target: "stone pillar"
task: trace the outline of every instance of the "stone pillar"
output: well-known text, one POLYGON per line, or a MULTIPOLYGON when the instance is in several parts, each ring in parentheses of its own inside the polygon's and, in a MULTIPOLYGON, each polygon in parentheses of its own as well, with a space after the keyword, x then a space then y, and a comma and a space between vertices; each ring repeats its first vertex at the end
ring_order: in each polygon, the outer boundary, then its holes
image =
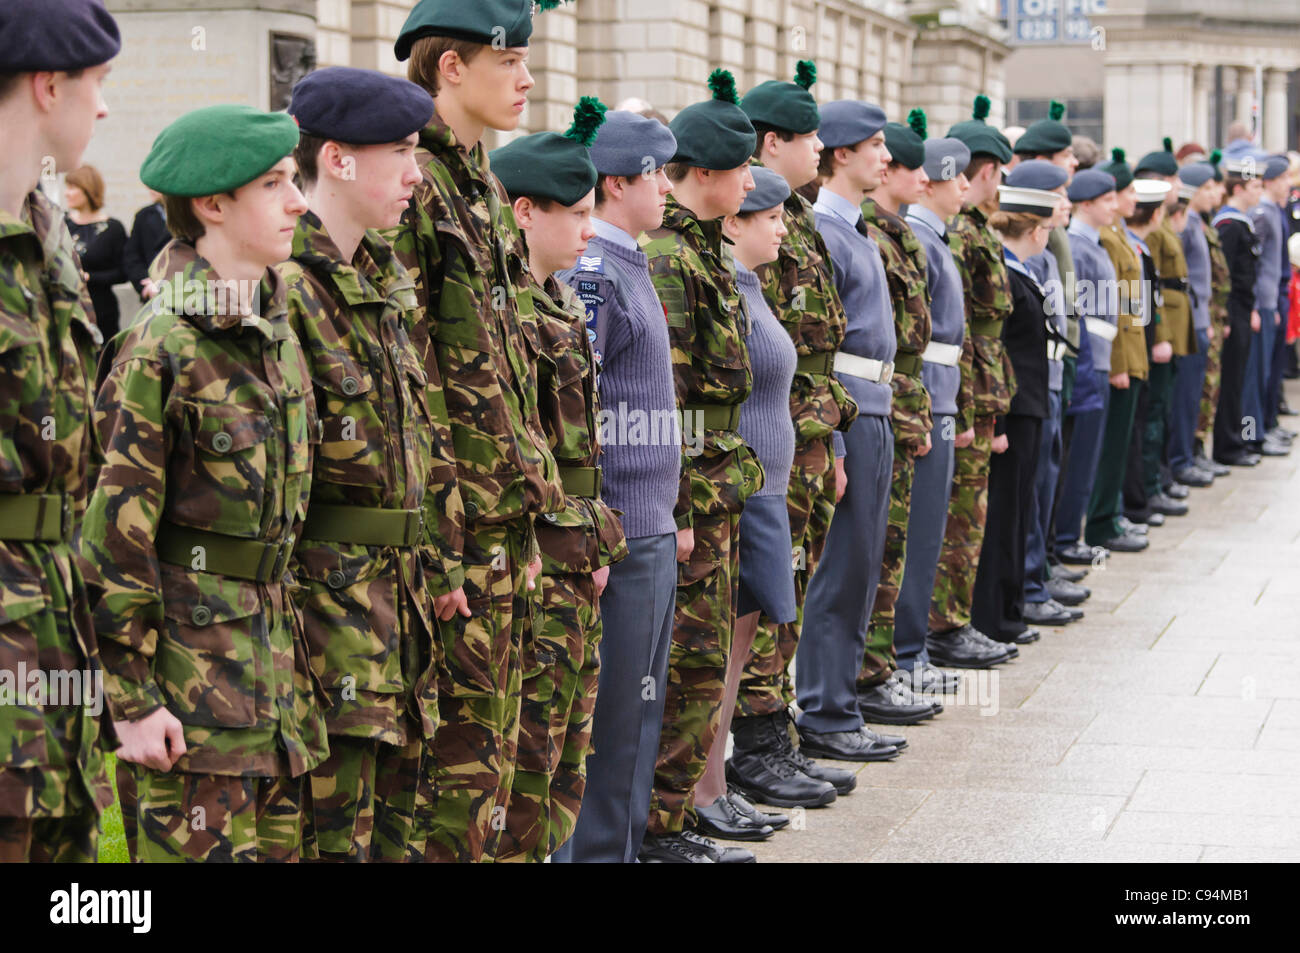
POLYGON ((99 168, 106 181, 106 210, 129 226, 135 211, 150 200, 138 177, 139 168, 159 131, 182 114, 200 107, 223 103, 242 103, 265 109, 271 107, 273 89, 281 94, 315 62, 316 0, 129 0, 108 0, 107 5, 122 29, 123 48, 106 83, 104 93, 110 115, 98 124, 84 161, 99 168))
POLYGON ((1288 129, 1287 122, 1287 73, 1280 69, 1269 69, 1264 71, 1263 133, 1261 142, 1264 149, 1271 152, 1281 152, 1286 150, 1288 129))
POLYGON ((1237 106, 1235 118, 1246 124, 1248 129, 1252 129, 1253 120, 1252 109, 1255 99, 1255 72, 1253 67, 1242 66, 1236 67, 1237 79, 1237 106))
MULTIPOLYGON (((1199 143, 1207 149, 1211 148, 1209 141, 1211 137, 1209 130, 1209 100, 1212 77, 1209 66, 1198 65, 1193 68, 1193 79, 1191 139, 1199 143)), ((1182 144, 1175 142, 1175 148, 1182 144)))

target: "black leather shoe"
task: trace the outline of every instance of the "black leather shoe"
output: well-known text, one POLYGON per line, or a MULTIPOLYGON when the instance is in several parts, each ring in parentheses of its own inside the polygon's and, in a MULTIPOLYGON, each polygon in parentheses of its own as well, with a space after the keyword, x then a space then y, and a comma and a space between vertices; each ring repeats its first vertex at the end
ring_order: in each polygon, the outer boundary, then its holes
POLYGON ((943 704, 935 697, 924 697, 912 688, 910 673, 896 669, 890 676, 889 683, 901 692, 903 699, 922 704, 929 704, 936 715, 943 712, 943 704))
POLYGON ((716 863, 755 863, 756 859, 754 854, 749 850, 742 848, 725 847, 694 831, 684 830, 681 836, 686 840, 710 852, 713 856, 716 863))
POLYGON ((1007 661, 1010 655, 1002 645, 990 647, 968 638, 968 633, 974 631, 969 625, 961 628, 942 633, 929 632, 926 639, 927 651, 934 663, 947 667, 965 669, 984 669, 1007 661))
POLYGON ((1155 513, 1171 516, 1182 516, 1188 514, 1189 508, 1187 504, 1169 497, 1165 494, 1160 493, 1148 498, 1148 507, 1155 513))
POLYGON ((914 724, 934 716, 935 712, 930 704, 915 699, 911 692, 895 683, 888 682, 864 688, 859 686, 857 691, 859 710, 864 720, 872 723, 906 725, 914 724))
POLYGON ((784 710, 771 715, 736 717, 732 726, 734 745, 731 759, 726 763, 726 778, 747 798, 780 807, 822 807, 836 800, 837 790, 830 782, 807 775, 793 756, 794 749, 786 729, 788 716, 784 710))
POLYGON ((1058 546, 1057 555, 1061 562, 1070 565, 1082 565, 1093 566, 1097 557, 1096 548, 1088 545, 1081 541, 1076 541, 1064 547, 1058 546))
POLYGON ((1241 451, 1236 453, 1214 458, 1216 462, 1228 467, 1255 467, 1259 462, 1259 457, 1245 451, 1241 451))
POLYGON ((966 639, 973 644, 992 649, 1000 649, 1007 653, 1008 660, 1019 657, 1019 650, 1015 644, 993 639, 971 625, 966 632, 966 639))
POLYGON ((793 718, 788 709, 781 712, 780 732, 785 758, 807 777, 830 784, 837 795, 847 795, 855 789, 857 781, 855 772, 828 765, 818 764, 801 752, 793 743, 789 730, 792 726, 793 718))
POLYGON ((879 744, 886 745, 892 745, 901 752, 907 747, 908 743, 906 739, 902 736, 876 732, 864 725, 862 731, 872 740, 879 744))
POLYGON ((774 834, 774 830, 766 824, 758 824, 741 814, 726 796, 716 798, 712 804, 702 807, 697 805, 695 809, 698 831, 707 836, 724 840, 747 841, 760 841, 769 839, 774 834))
POLYGON ((1231 468, 1221 463, 1216 460, 1212 460, 1202 455, 1194 456, 1194 465, 1207 471, 1217 478, 1231 475, 1231 468))
MULTIPOLYGON (((1300 411, 1293 409, 1284 400, 1279 403, 1278 412, 1279 416, 1295 416, 1300 415, 1300 411)), ((1296 375, 1286 375, 1287 379, 1296 379, 1296 375)))
POLYGON ((726 797, 738 813, 758 825, 767 825, 774 831, 779 831, 789 826, 790 820, 788 816, 781 813, 759 811, 734 785, 728 784, 726 797))
POLYGON ((914 693, 928 700, 957 692, 960 685, 960 675, 944 672, 928 662, 909 673, 905 672, 901 676, 914 693))
POLYGON ((697 835, 689 837, 690 831, 671 834, 657 835, 646 833, 637 858, 642 863, 718 863, 717 850, 701 843, 697 835))
POLYGON ((1059 579, 1054 576, 1047 581, 1046 588, 1052 600, 1065 607, 1079 605, 1091 596, 1091 590, 1087 587, 1074 583, 1059 579))
POLYGON ((1261 445, 1260 454, 1263 456, 1273 457, 1286 456, 1290 454, 1292 448, 1286 444, 1266 438, 1261 445))
POLYGON ((1118 552, 1136 553, 1143 551, 1149 547, 1149 541, 1143 537, 1135 534, 1125 533, 1106 541, 1105 547, 1111 551, 1118 552))
POLYGON ((1082 568, 1077 569, 1068 567, 1058 561, 1050 561, 1048 565, 1048 575, 1050 580, 1061 580, 1073 583, 1080 583, 1088 575, 1088 569, 1082 568))
POLYGON ((1295 431, 1294 432, 1278 425, 1266 432, 1266 439, 1271 439, 1288 445, 1292 443, 1297 435, 1295 431))
POLYGON ((891 745, 883 745, 871 739, 865 732, 858 730, 820 733, 800 728, 801 749, 806 756, 845 761, 883 761, 892 760, 898 756, 898 749, 891 745))
POLYGON ((1149 527, 1159 527, 1165 525, 1166 521, 1166 517, 1164 514, 1156 512, 1151 512, 1147 517, 1146 522, 1149 527))
POLYGON ((1039 630, 1032 628, 1026 628, 1020 631, 1009 631, 999 632, 994 641, 1009 645, 1019 645, 1030 644, 1037 641, 1042 637, 1039 630))
POLYGON ((1207 487, 1213 484, 1213 473, 1208 473, 1195 466, 1189 466, 1176 472, 1174 476, 1177 481, 1184 485, 1194 487, 1207 487))
POLYGON ((1047 601, 1038 603, 1034 602, 1025 602, 1023 609, 1023 616, 1026 621, 1038 625, 1060 626, 1067 625, 1072 619, 1068 611, 1053 599, 1049 598, 1047 601))
POLYGON ((1175 500, 1186 500, 1190 495, 1190 491, 1189 486, 1178 481, 1174 481, 1164 488, 1164 494, 1168 497, 1175 500))
POLYGON ((1123 535, 1130 535, 1147 536, 1149 529, 1149 525, 1145 522, 1137 522, 1130 519, 1126 516, 1122 515, 1117 519, 1123 535))

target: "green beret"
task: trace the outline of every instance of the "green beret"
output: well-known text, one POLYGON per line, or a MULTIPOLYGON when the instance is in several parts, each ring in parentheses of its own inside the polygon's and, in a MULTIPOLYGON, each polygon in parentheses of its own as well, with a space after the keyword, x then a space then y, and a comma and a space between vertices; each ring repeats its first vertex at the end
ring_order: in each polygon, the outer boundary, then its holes
POLYGON ((884 128, 885 142, 893 160, 908 169, 915 170, 925 163, 925 152, 924 139, 927 128, 925 113, 919 109, 913 109, 908 116, 908 125, 892 122, 886 124, 884 128))
POLYGON ((1097 167, 1111 175, 1116 179, 1116 191, 1122 191, 1132 183, 1134 176, 1133 171, 1127 163, 1125 152, 1122 148, 1112 148, 1111 153, 1111 161, 1097 167))
POLYGON ((544 132, 518 138, 489 153, 490 168, 502 183, 512 200, 524 196, 552 200, 566 207, 574 205, 594 189, 598 177, 589 150, 604 119, 606 108, 597 97, 583 96, 575 108, 573 125, 563 135, 553 132, 544 132))
POLYGON ((820 119, 817 103, 809 90, 816 80, 816 67, 812 60, 800 60, 797 65, 794 82, 773 80, 762 83, 750 90, 740 102, 740 106, 751 121, 801 135, 815 131, 819 127, 820 119))
POLYGON ((1024 155, 1046 155, 1054 154, 1072 146, 1073 138, 1070 129, 1060 121, 1066 109, 1062 103, 1052 100, 1049 107, 1049 118, 1032 123, 1014 144, 1014 153, 1024 155))
POLYGON ((669 126, 677 141, 677 151, 672 160, 689 166, 713 170, 727 170, 746 165, 756 146, 756 133, 747 115, 740 107, 732 74, 724 69, 715 69, 707 79, 714 98, 687 106, 676 115, 669 126))
POLYGON ((987 96, 980 94, 975 97, 972 119, 955 124, 948 132, 948 137, 959 139, 969 148, 973 157, 982 154, 991 155, 1000 162, 1009 162, 1014 156, 1009 142, 1001 132, 985 122, 991 103, 987 96))
POLYGON ((1162 141, 1162 149, 1148 153, 1141 158, 1135 168, 1135 172, 1149 171, 1162 176, 1174 176, 1178 174, 1179 167, 1173 151, 1172 138, 1166 137, 1162 141))
POLYGON ((163 194, 181 197, 201 197, 232 191, 263 175, 293 151, 299 141, 299 127, 293 118, 284 113, 270 113, 245 105, 226 104, 198 109, 181 116, 159 134, 141 168, 140 179, 148 187, 163 194))
MULTIPOLYGON (((507 48, 527 46, 532 30, 533 0, 419 0, 411 11, 395 42, 395 54, 398 61, 408 60, 414 41, 426 36, 437 35, 507 48)), ((536 6, 541 12, 558 7, 563 0, 538 0, 536 6)))

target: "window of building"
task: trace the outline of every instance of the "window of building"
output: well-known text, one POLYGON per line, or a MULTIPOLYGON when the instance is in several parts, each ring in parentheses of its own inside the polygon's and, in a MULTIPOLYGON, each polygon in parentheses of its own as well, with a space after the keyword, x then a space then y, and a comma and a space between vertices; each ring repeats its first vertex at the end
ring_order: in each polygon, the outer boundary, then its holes
MULTIPOLYGON (((1104 111, 1102 99, 1098 98, 1064 100, 1066 111, 1064 121, 1069 127, 1073 134, 1087 136, 1098 142, 1102 143, 1104 111)), ((1007 124, 1026 127, 1035 122, 1049 117, 1050 99, 1014 99, 1007 102, 1007 124)))

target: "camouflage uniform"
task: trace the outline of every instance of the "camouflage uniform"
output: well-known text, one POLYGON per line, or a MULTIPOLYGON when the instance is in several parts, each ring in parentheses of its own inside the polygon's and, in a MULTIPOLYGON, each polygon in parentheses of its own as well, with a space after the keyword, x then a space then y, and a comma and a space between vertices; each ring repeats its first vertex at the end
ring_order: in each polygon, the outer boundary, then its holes
POLYGON ((1001 326, 1011 309, 1010 287, 999 238, 987 225, 987 216, 979 207, 970 207, 955 217, 947 232, 962 279, 967 309, 967 322, 961 360, 962 386, 958 398, 957 433, 974 427, 974 441, 966 447, 955 449, 954 475, 945 535, 932 602, 929 623, 931 631, 944 632, 969 624, 973 591, 986 515, 988 482, 995 417, 1008 411, 1014 391, 1014 375, 1001 343, 1001 326))
MULTIPOLYGON (((94 354, 100 339, 63 214, 37 190, 27 197, 20 220, 0 210, 0 672, 9 684, 0 694, 0 861, 95 861, 100 811, 112 798, 99 746, 100 720, 83 704, 55 704, 61 699, 28 695, 31 683, 19 670, 82 679, 99 671, 87 589, 70 544, 100 460, 90 415, 94 354)), ((82 684, 82 699, 102 702, 102 696, 88 696, 82 684)))
POLYGON ((916 455, 933 428, 929 395, 921 381, 922 353, 930 342, 931 324, 926 254, 907 222, 866 198, 861 206, 869 234, 880 249, 888 279, 898 349, 891 384, 892 394, 891 417, 894 439, 891 489, 883 559, 858 686, 863 689, 886 681, 897 667, 894 645, 894 612, 906 558, 906 536, 916 455))
POLYGON ((736 529, 745 499, 761 487, 763 473, 755 455, 736 433, 740 406, 751 392, 752 376, 746 342, 750 320, 734 281, 733 263, 724 255, 720 219, 703 222, 669 196, 662 226, 641 237, 641 245, 669 326, 677 401, 684 414, 684 441, 693 427, 705 437, 699 455, 685 454, 676 514, 679 527, 693 527, 696 545, 688 562, 680 565, 665 706, 648 828, 651 835, 681 832, 719 724, 727 659, 734 627, 739 568, 736 529))
POLYGON ((422 748, 433 738, 438 718, 432 611, 419 550, 423 540, 422 512, 435 427, 447 447, 446 421, 431 422, 427 411, 425 370, 408 334, 414 319, 414 281, 394 259, 391 247, 371 231, 347 264, 317 216, 309 211, 299 220, 291 260, 277 268, 288 286, 288 318, 306 354, 323 438, 314 452, 310 506, 291 568, 302 588, 299 598, 312 666, 329 696, 330 759, 312 771, 306 856, 328 859, 401 861, 407 853, 422 748))
POLYGON ((799 357, 791 392, 790 410, 796 433, 796 447, 787 496, 798 620, 781 625, 761 624, 742 675, 737 704, 737 716, 769 715, 784 710, 795 697, 788 669, 798 644, 804 592, 824 545, 835 498, 833 430, 847 430, 857 415, 857 405, 828 369, 844 336, 845 316, 832 279, 832 266, 808 201, 793 191, 785 202, 783 220, 788 233, 774 262, 757 268, 765 298, 793 340, 799 357))
POLYGON ((538 359, 539 411, 566 489, 566 508, 539 521, 536 531, 543 558, 541 626, 523 646, 523 684, 516 774, 497 860, 541 861, 565 842, 574 830, 584 790, 599 667, 598 649, 603 629, 591 573, 623 558, 627 552, 618 515, 599 498, 597 362, 586 328, 587 312, 570 287, 548 277, 545 287, 532 286, 543 350, 538 359))
MULTIPOLYGON (((532 517, 563 509, 563 490, 537 414, 536 369, 530 357, 541 351, 522 244, 504 189, 488 169, 482 143, 467 151, 437 114, 421 135, 417 158, 423 174, 404 222, 391 239, 401 263, 414 273, 423 320, 411 332, 429 380, 429 410, 435 419, 447 413, 456 471, 434 466, 424 506, 434 545, 430 587, 434 596, 454 590, 462 579, 471 614, 439 624, 443 655, 437 689, 440 720, 417 803, 417 832, 428 833, 425 860, 472 861, 490 859, 504 823, 515 758, 521 690, 520 645, 538 620, 537 594, 525 591, 525 568, 538 552, 532 517)), ((445 455, 435 446, 435 461, 445 455)))
POLYGON ((285 567, 305 511, 310 487, 311 443, 318 441, 319 426, 303 352, 287 321, 284 282, 271 270, 260 288, 260 311, 245 318, 212 295, 216 274, 190 243, 172 242, 155 262, 155 274, 172 282, 171 293, 150 304, 104 360, 94 415, 107 456, 83 523, 82 552, 103 595, 94 612, 113 718, 139 721, 163 705, 182 723, 186 750, 169 773, 133 767, 138 793, 139 857, 143 860, 221 860, 296 859, 300 843, 303 776, 328 754, 320 683, 310 668, 300 613, 294 603, 285 567))
POLYGON ((1206 369, 1196 435, 1196 441, 1209 453, 1221 382, 1221 360, 1224 328, 1228 325, 1228 300, 1231 288, 1229 268, 1217 229, 1203 219, 1202 223, 1209 246, 1211 270, 1211 298, 1209 306, 1211 338, 1209 344, 1206 369))

